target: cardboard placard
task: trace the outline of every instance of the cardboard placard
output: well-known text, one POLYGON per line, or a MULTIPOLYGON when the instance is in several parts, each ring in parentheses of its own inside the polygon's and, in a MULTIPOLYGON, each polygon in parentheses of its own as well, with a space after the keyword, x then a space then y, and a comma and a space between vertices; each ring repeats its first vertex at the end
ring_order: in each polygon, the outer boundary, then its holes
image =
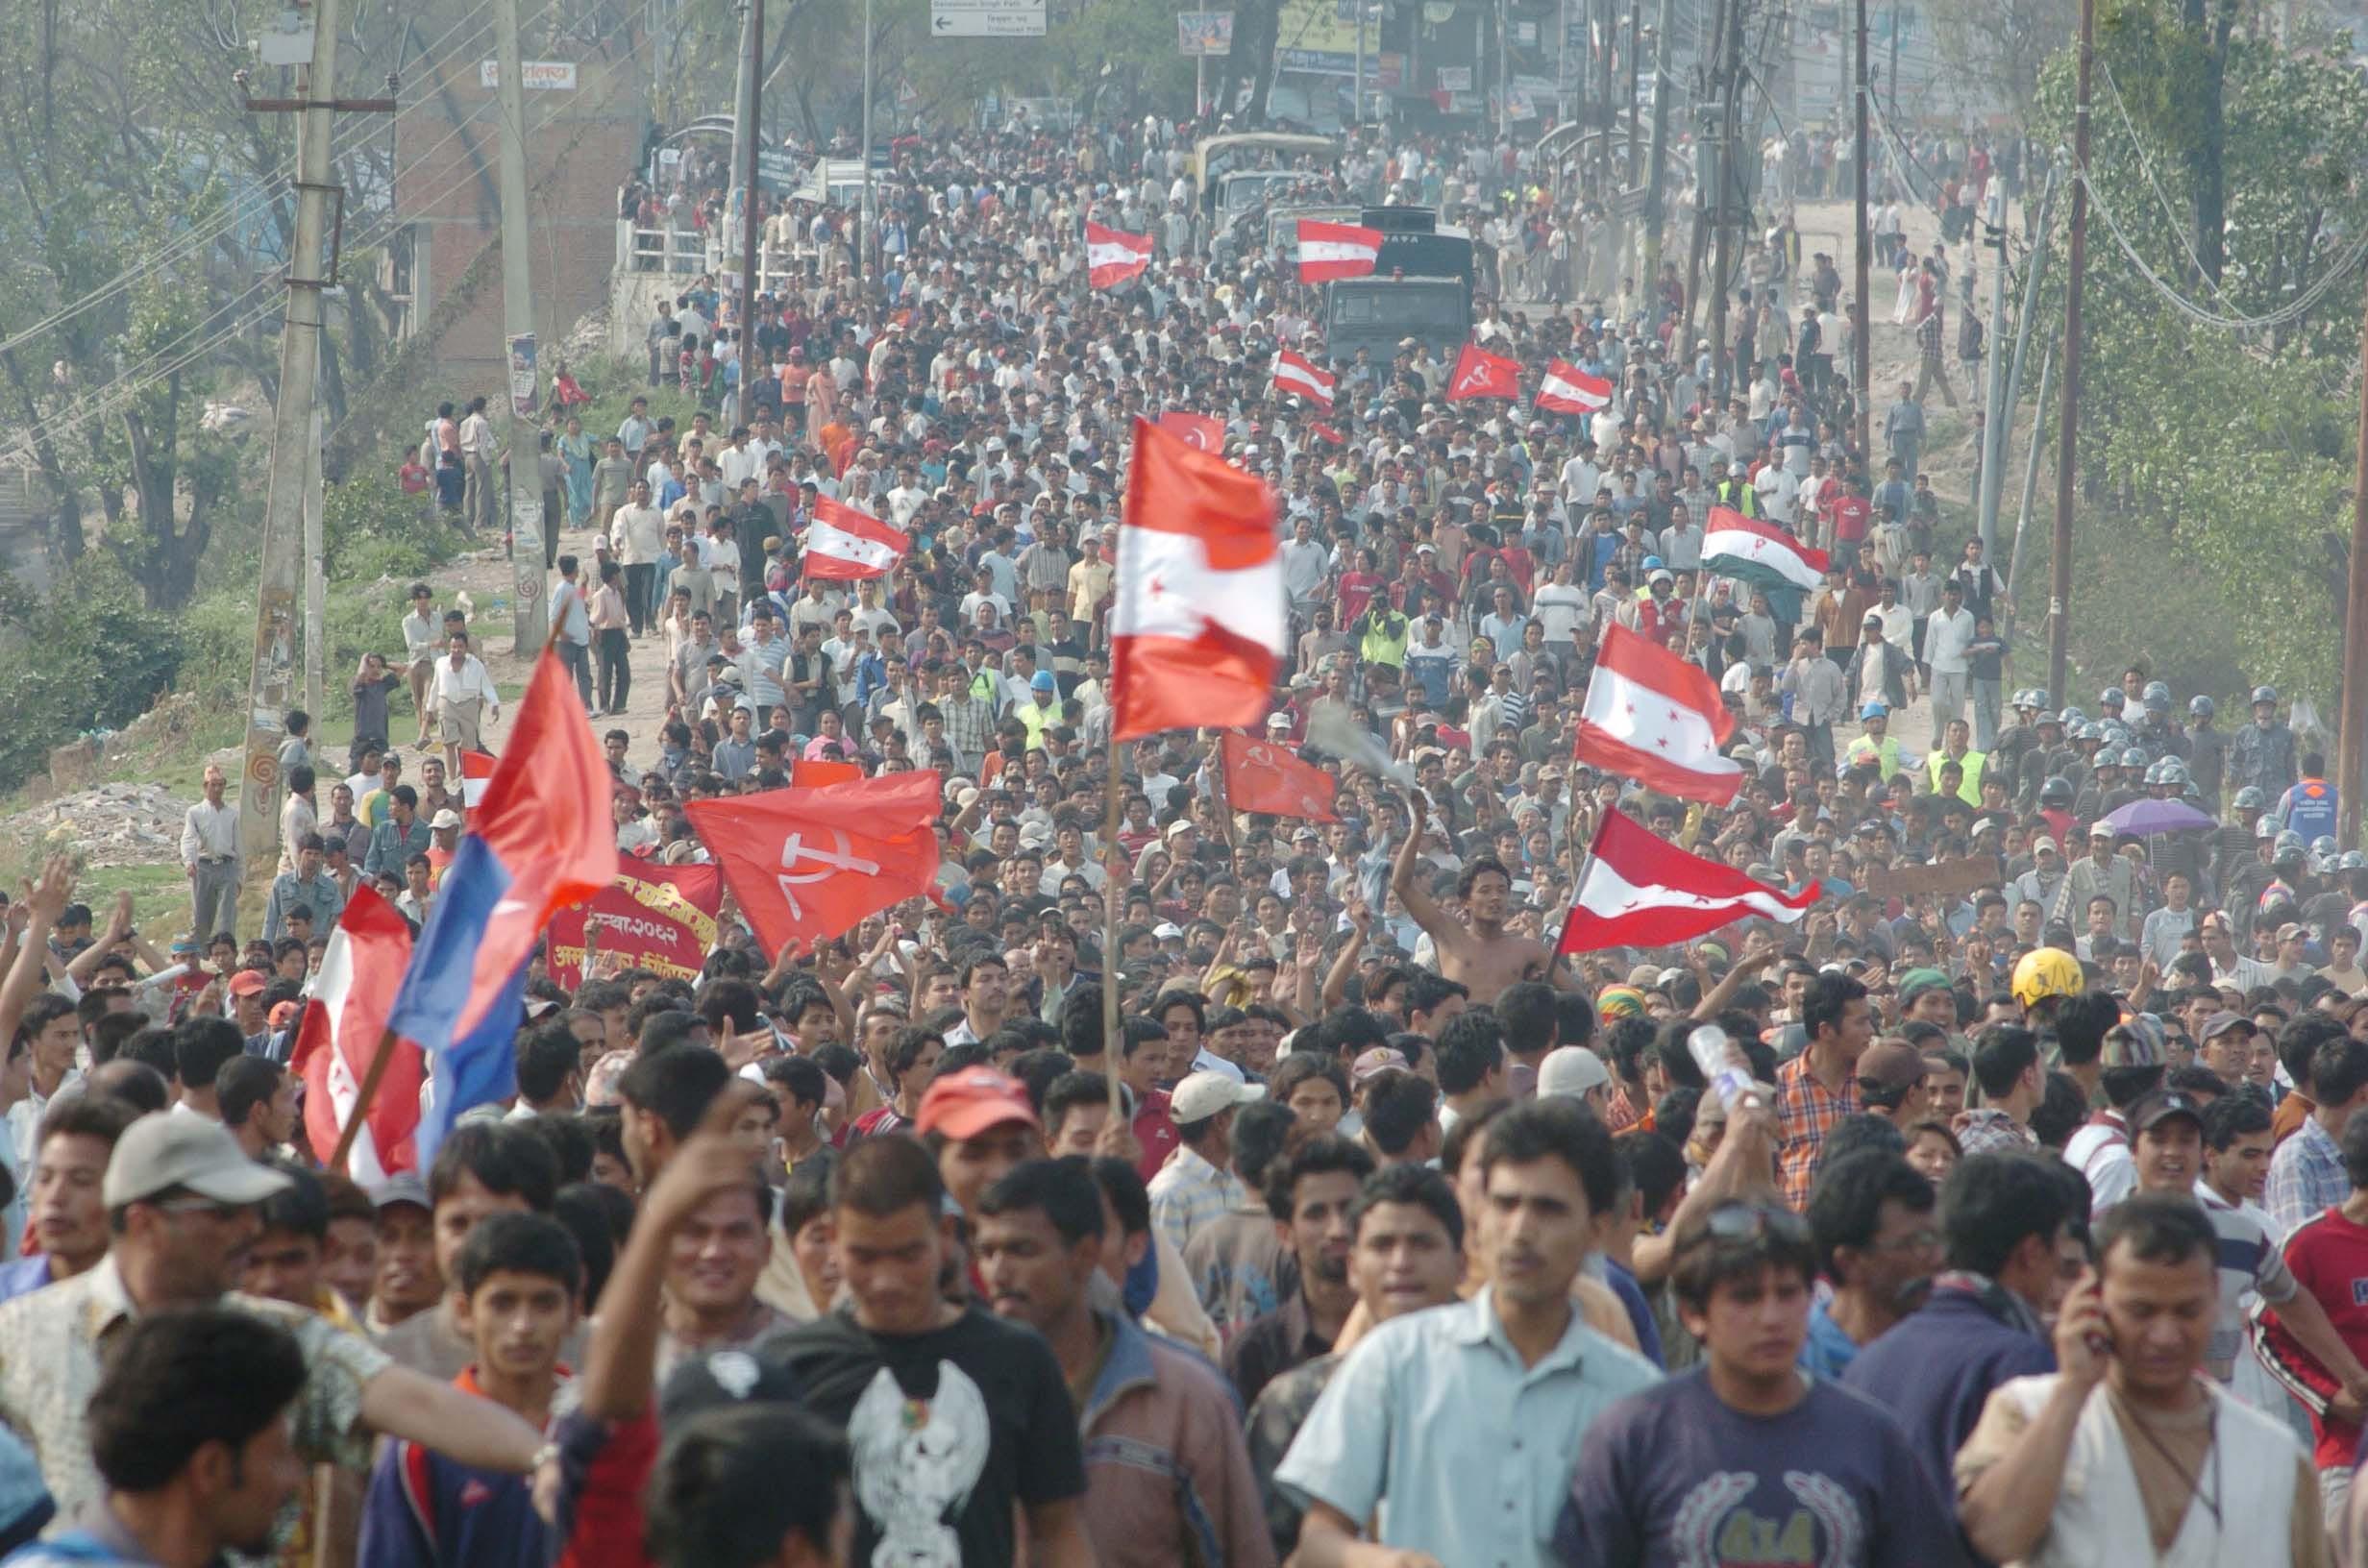
POLYGON ((1968 896, 1982 888, 2003 883, 2002 862, 1996 856, 1977 856, 1938 863, 1884 869, 1867 866, 1862 872, 1862 890, 1880 897, 1912 898, 1928 894, 1968 896))

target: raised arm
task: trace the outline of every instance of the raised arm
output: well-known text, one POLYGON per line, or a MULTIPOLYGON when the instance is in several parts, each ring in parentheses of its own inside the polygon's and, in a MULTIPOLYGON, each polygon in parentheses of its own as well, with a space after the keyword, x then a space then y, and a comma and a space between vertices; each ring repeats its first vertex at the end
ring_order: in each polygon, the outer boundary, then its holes
POLYGON ((1443 953, 1462 937, 1462 929, 1435 900, 1416 873, 1421 838, 1427 822, 1427 801, 1419 791, 1410 792, 1412 818, 1410 831, 1394 863, 1391 885, 1411 917, 1429 935, 1443 953))
POLYGON ((710 1196, 750 1182, 752 1168, 747 1150, 732 1136, 731 1125, 755 1086, 728 1086, 709 1107, 702 1122, 645 1194, 640 1216, 615 1264, 593 1325, 580 1404, 585 1415, 606 1420, 628 1419, 641 1414, 651 1401, 661 1323, 660 1289, 676 1230, 710 1196))
POLYGON ((1690 1015, 1693 1019, 1714 1019, 1727 1007, 1740 988, 1776 958, 1777 950, 1772 943, 1752 951, 1747 951, 1731 966, 1726 975, 1705 993, 1690 1015))
POLYGON ((1346 980, 1358 971, 1360 957, 1369 936, 1372 913, 1362 897, 1353 897, 1346 908, 1351 924, 1350 934, 1323 979, 1320 993, 1320 1007, 1327 1012, 1343 1004, 1346 980))
POLYGON ((25 1011, 41 991, 49 958, 49 937, 70 898, 73 882, 71 860, 63 855, 52 857, 22 899, 29 912, 16 955, 0 986, 0 1040, 12 1039, 25 1011))

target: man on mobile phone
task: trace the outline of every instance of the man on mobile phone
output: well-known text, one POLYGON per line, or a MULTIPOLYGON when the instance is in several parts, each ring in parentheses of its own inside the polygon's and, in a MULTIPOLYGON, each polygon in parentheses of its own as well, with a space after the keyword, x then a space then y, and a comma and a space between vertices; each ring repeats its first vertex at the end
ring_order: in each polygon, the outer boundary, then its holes
POLYGON ((2202 1377, 2218 1292, 2214 1231, 2198 1204, 2184 1195, 2141 1191, 2111 1208, 2096 1231, 2098 1271, 2067 1295, 2055 1334, 2059 1373, 2013 1379, 1996 1389, 1955 1462, 1961 1523, 1973 1548, 1988 1560, 2065 1568, 2126 1558, 2134 1541, 2149 1540, 2156 1558, 2203 1565, 2315 1565, 2330 1561, 2316 1476, 2283 1424, 2254 1411, 2202 1377))

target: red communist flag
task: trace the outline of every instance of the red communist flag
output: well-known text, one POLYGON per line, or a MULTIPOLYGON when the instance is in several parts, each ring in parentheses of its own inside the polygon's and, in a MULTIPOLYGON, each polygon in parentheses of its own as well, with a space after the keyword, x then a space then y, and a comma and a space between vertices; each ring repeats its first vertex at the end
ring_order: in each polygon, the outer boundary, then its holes
POLYGON ((1338 821, 1332 808, 1338 782, 1321 769, 1301 760, 1287 747, 1228 732, 1221 740, 1226 799, 1233 809, 1322 821, 1338 821))
POLYGON ((1446 396, 1449 401, 1481 398, 1518 398, 1518 366, 1515 360, 1486 353, 1472 343, 1467 343, 1462 350, 1446 396))
POLYGON ((777 953, 793 939, 810 945, 839 936, 873 913, 931 890, 941 856, 934 827, 941 808, 940 777, 933 770, 808 789, 791 787, 746 796, 686 801, 686 811, 768 952, 777 953))
POLYGON ((1126 740, 1172 728, 1250 724, 1264 716, 1288 635, 1272 492, 1257 478, 1137 419, 1121 527, 1110 630, 1114 739, 1126 740))
POLYGON ((1212 416, 1172 411, 1162 414, 1157 422, 1160 429, 1178 437, 1196 450, 1214 453, 1222 452, 1225 429, 1223 422, 1212 416))

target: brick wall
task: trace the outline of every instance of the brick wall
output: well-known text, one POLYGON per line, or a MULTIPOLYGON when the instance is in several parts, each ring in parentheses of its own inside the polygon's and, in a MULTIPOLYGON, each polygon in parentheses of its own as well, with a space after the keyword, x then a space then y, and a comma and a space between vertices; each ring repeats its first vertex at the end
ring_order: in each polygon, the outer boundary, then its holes
MULTIPOLYGON (((414 329, 432 331, 436 396, 499 395, 505 384, 504 308, 500 282, 499 97, 481 84, 480 58, 451 59, 402 83, 401 97, 407 113, 398 122, 396 204, 414 236, 414 329), (444 308, 458 289, 465 297, 456 310, 444 308)), ((614 257, 616 191, 637 158, 647 121, 645 65, 629 43, 611 43, 611 58, 580 58, 575 89, 526 91, 527 146, 536 331, 543 345, 555 344, 586 313, 605 307, 614 257)))

